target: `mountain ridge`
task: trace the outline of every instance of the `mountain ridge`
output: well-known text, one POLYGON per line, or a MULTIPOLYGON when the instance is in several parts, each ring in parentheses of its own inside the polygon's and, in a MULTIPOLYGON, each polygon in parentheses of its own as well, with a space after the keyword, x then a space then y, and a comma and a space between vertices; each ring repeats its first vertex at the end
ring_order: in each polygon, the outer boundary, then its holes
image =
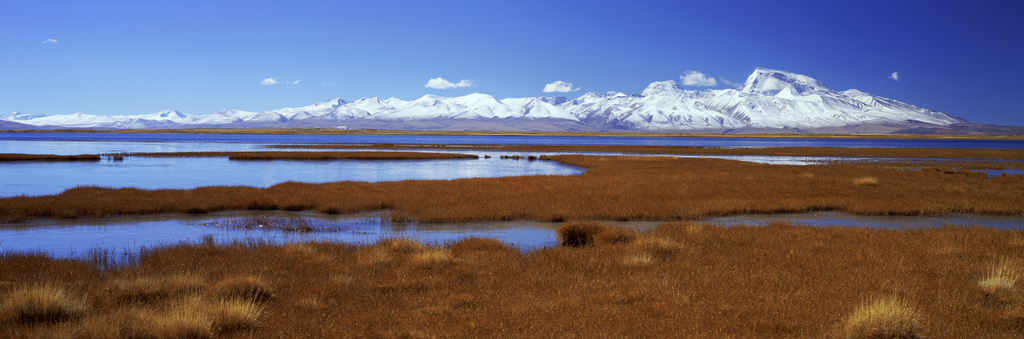
POLYGON ((259 127, 292 127, 296 126, 343 127, 375 126, 380 129, 436 129, 458 128, 473 130, 475 122, 481 129, 532 130, 552 128, 557 130, 620 131, 706 131, 739 132, 750 130, 806 131, 843 129, 858 130, 859 126, 880 126, 890 130, 941 130, 941 126, 973 124, 966 119, 856 90, 837 91, 809 76, 766 68, 757 68, 742 85, 734 89, 687 90, 673 80, 651 82, 641 93, 629 95, 613 91, 604 93, 588 92, 574 99, 564 97, 532 97, 499 99, 486 94, 476 93, 458 97, 444 97, 428 94, 411 101, 392 98, 365 97, 351 102, 336 98, 305 106, 252 112, 229 109, 205 115, 189 115, 173 110, 133 116, 105 116, 80 113, 48 116, 14 112, 0 120, 41 127, 124 129, 128 128, 259 127))

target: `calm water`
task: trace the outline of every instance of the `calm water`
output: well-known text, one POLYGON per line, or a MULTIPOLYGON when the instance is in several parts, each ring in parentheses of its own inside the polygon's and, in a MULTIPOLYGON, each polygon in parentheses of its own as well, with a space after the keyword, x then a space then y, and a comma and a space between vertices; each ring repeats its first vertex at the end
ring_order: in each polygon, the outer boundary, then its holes
MULTIPOLYGON (((232 161, 225 158, 161 158, 127 157, 122 161, 103 160, 96 162, 16 162, 0 164, 0 197, 55 194, 76 186, 131 187, 150 189, 170 188, 181 189, 218 185, 232 186, 237 185, 265 187, 288 181, 314 183, 344 181, 373 182, 407 180, 447 180, 463 178, 495 177, 533 175, 577 175, 583 173, 583 169, 547 161, 535 161, 502 159, 494 152, 460 152, 480 155, 479 159, 370 161, 360 160, 304 161, 232 161), (490 160, 483 157, 487 154, 494 155, 490 160)), ((127 142, 22 141, 0 140, 0 153, 48 154, 69 155, 132 152, 257 151, 265 151, 264 144, 240 143, 127 142)), ((520 154, 506 151, 501 154, 520 154)))
MULTIPOLYGON (((331 161, 270 161, 252 162, 230 161, 225 158, 152 158, 128 157, 124 161, 76 162, 21 162, 0 165, 0 197, 56 194, 74 186, 131 187, 150 189, 168 188, 183 189, 214 185, 239 185, 265 187, 288 181, 315 183, 338 181, 448 180, 461 178, 530 175, 579 175, 584 170, 547 161, 501 160, 499 155, 540 155, 513 152, 475 151, 457 151, 481 156, 480 160, 366 161, 341 160, 331 161), (491 155, 492 159, 483 159, 483 155, 491 155)), ((267 145, 286 143, 380 143, 481 144, 628 145, 676 145, 730 147, 806 146, 821 147, 895 147, 1024 148, 1024 141, 954 140, 783 138, 597 137, 471 136, 287 135, 148 134, 108 133, 0 133, 0 153, 51 154, 63 155, 135 152, 180 152, 263 151, 267 145)), ((835 158, 816 157, 715 156, 720 158, 774 164, 811 164, 835 158)), ((990 175, 1019 174, 1024 171, 990 171, 990 175)))
MULTIPOLYGON (((330 241, 367 244, 387 238, 403 237, 429 243, 441 244, 472 236, 494 238, 524 250, 556 245, 554 230, 561 224, 550 222, 516 221, 448 224, 390 223, 386 212, 366 213, 350 215, 326 215, 309 212, 259 211, 243 211, 196 215, 166 215, 69 221, 55 220, 43 220, 25 224, 0 226, 0 251, 42 251, 59 256, 72 256, 82 254, 91 249, 99 248, 121 252, 136 252, 141 248, 185 242, 199 243, 204 235, 212 236, 218 243, 255 238, 277 243, 304 241, 330 241), (232 219, 253 216, 301 218, 319 221, 340 231, 303 233, 277 231, 232 229, 210 225, 232 219)), ((1024 229, 1024 219, 1019 218, 992 216, 960 215, 937 217, 897 217, 857 216, 836 212, 766 215, 745 215, 713 218, 701 221, 708 224, 727 225, 763 225, 775 221, 784 221, 799 225, 882 228, 929 227, 948 225, 974 225, 1005 229, 1024 229)), ((610 225, 641 230, 655 228, 659 222, 605 222, 610 225)))
MULTIPOLYGON (((333 216, 299 212, 230 212, 197 216, 183 215, 152 216, 81 221, 35 221, 31 223, 0 225, 0 250, 32 251, 41 250, 62 256, 79 254, 94 248, 131 251, 144 247, 181 242, 197 242, 205 235, 211 235, 220 242, 250 238, 279 242, 318 240, 369 243, 383 238, 400 236, 438 243, 473 236, 496 238, 524 249, 555 245, 554 230, 559 224, 522 221, 466 224, 393 224, 380 214, 333 216), (225 229, 202 224, 253 214, 311 218, 337 224, 343 231, 302 233, 256 230, 225 229)), ((230 161, 225 158, 145 158, 127 157, 124 161, 74 162, 33 162, 0 164, 0 196, 53 194, 78 185, 150 188, 189 188, 213 185, 242 185, 264 187, 287 181, 320 182, 349 180, 370 182, 418 179, 446 179, 527 175, 579 175, 582 169, 546 161, 502 160, 499 155, 538 155, 525 153, 482 151, 458 151, 482 156, 477 160, 363 161, 230 161)), ((265 145, 287 143, 399 143, 422 144, 528 144, 581 145, 673 145, 727 147, 891 147, 1024 148, 1024 141, 837 139, 579 137, 386 136, 228 135, 166 134, 44 133, 0 133, 0 153, 55 154, 63 155, 138 152, 251 151, 265 150, 265 145)), ((1024 219, 978 216, 956 216, 909 218, 849 216, 838 212, 765 216, 731 216, 704 221, 727 225, 748 224, 761 225, 773 221, 787 221, 804 225, 890 228, 947 225, 977 225, 1000 228, 1024 229, 1024 219)), ((722 157, 737 160, 784 164, 806 164, 828 159, 815 157, 722 157)), ((619 223, 623 227, 650 228, 657 223, 619 223)))

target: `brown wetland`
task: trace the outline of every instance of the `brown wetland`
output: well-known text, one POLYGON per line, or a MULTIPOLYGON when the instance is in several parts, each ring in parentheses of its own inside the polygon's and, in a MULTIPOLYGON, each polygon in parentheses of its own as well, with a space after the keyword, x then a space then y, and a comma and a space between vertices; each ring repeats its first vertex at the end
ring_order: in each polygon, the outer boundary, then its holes
MULTIPOLYGON (((492 158, 437 160, 452 163, 490 160, 497 164, 549 164, 579 173, 405 180, 288 182, 246 186, 126 188, 78 187, 55 193, 0 198, 0 218, 4 223, 0 251, 0 337, 116 338, 411 337, 673 337, 796 338, 1019 338, 1024 332, 1024 236, 1019 221, 1024 213, 1024 175, 993 175, 918 158, 919 167, 841 162, 809 164, 769 164, 709 158, 516 153, 461 149, 449 153, 491 152, 492 158), (537 155, 536 161, 501 159, 499 155, 537 155)), ((250 152, 249 146, 213 144, 184 152, 250 152)), ((156 152, 123 143, 112 150, 72 154, 156 152)), ((38 166, 93 165, 97 162, 35 162, 38 166)), ((987 159, 996 162, 1021 161, 1011 157, 987 159)), ((163 159, 128 155, 123 159, 163 159)), ((305 164, 309 161, 268 161, 305 164)))

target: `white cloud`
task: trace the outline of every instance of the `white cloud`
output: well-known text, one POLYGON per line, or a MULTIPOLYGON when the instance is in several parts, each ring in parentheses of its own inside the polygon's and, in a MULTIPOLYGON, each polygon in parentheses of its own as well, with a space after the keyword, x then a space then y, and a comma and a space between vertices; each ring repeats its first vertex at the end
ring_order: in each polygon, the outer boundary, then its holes
POLYGON ((299 83, 301 79, 298 79, 292 82, 290 82, 291 85, 295 85, 299 83))
POLYGON ((895 71, 891 74, 890 78, 889 76, 888 78, 893 80, 899 82, 899 76, 897 71, 895 71))
POLYGON ((719 77, 719 80, 723 83, 727 85, 732 86, 738 88, 742 86, 744 84, 742 83, 734 83, 725 79, 721 77, 719 77))
POLYGON ((714 78, 706 76, 706 75, 698 71, 688 70, 680 77, 682 81, 683 85, 690 86, 701 86, 712 87, 717 85, 717 82, 714 78))
POLYGON ((542 91, 546 93, 557 92, 563 92, 561 93, 576 91, 580 89, 579 87, 573 89, 573 84, 565 82, 559 80, 552 83, 546 84, 542 91))
POLYGON ((424 86, 425 88, 442 89, 447 89, 467 87, 475 87, 472 80, 468 80, 464 79, 457 83, 453 83, 440 77, 430 79, 424 86))
POLYGON ((263 85, 273 85, 278 83, 277 79, 275 78, 267 78, 261 81, 262 86, 263 85))
POLYGON ((57 42, 57 40, 53 39, 48 39, 42 42, 44 44, 48 43, 52 43, 56 44, 57 42))

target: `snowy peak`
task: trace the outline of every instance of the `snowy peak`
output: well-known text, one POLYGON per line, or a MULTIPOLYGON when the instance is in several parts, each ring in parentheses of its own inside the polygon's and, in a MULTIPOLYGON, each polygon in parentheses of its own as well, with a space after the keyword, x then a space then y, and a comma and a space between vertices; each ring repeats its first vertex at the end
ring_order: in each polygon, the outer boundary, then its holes
POLYGON ((179 121, 188 120, 189 116, 178 111, 174 110, 165 110, 162 111, 146 115, 139 116, 140 119, 151 120, 160 120, 179 121))
POLYGON ((683 89, 673 80, 666 81, 660 81, 652 83, 640 94, 644 96, 649 96, 667 93, 670 94, 675 94, 682 93, 683 89))
POLYGON ((867 125, 891 127, 922 124, 945 125, 969 122, 954 116, 856 90, 834 91, 822 82, 807 76, 773 69, 757 68, 739 90, 734 89, 693 91, 684 89, 674 80, 652 82, 642 93, 629 95, 613 91, 602 93, 590 92, 573 99, 562 97, 534 97, 498 99, 486 94, 476 93, 458 97, 427 95, 411 101, 392 98, 365 97, 350 103, 338 98, 300 107, 284 108, 254 112, 227 110, 205 115, 190 115, 171 110, 143 115, 119 116, 76 114, 45 116, 15 112, 0 119, 38 126, 60 126, 74 128, 178 128, 218 126, 225 127, 255 126, 262 127, 295 126, 336 126, 338 122, 351 121, 353 125, 387 129, 414 126, 439 126, 458 120, 457 124, 465 126, 517 126, 521 123, 567 130, 625 131, 696 130, 738 131, 749 128, 779 129, 812 131, 819 128, 843 128, 867 125))
POLYGON ((34 115, 23 113, 19 111, 16 111, 5 117, 0 118, 0 120, 13 121, 20 121, 29 120, 33 119, 47 117, 43 114, 34 115))
POLYGON ((348 103, 340 98, 335 98, 330 100, 322 102, 319 102, 311 106, 316 107, 320 107, 327 106, 333 108, 335 108, 344 105, 348 103))
POLYGON ((817 93, 828 93, 834 91, 822 82, 807 76, 788 72, 764 68, 757 68, 748 78, 741 88, 741 93, 752 94, 758 94, 772 96, 781 93, 788 95, 807 95, 817 93))

